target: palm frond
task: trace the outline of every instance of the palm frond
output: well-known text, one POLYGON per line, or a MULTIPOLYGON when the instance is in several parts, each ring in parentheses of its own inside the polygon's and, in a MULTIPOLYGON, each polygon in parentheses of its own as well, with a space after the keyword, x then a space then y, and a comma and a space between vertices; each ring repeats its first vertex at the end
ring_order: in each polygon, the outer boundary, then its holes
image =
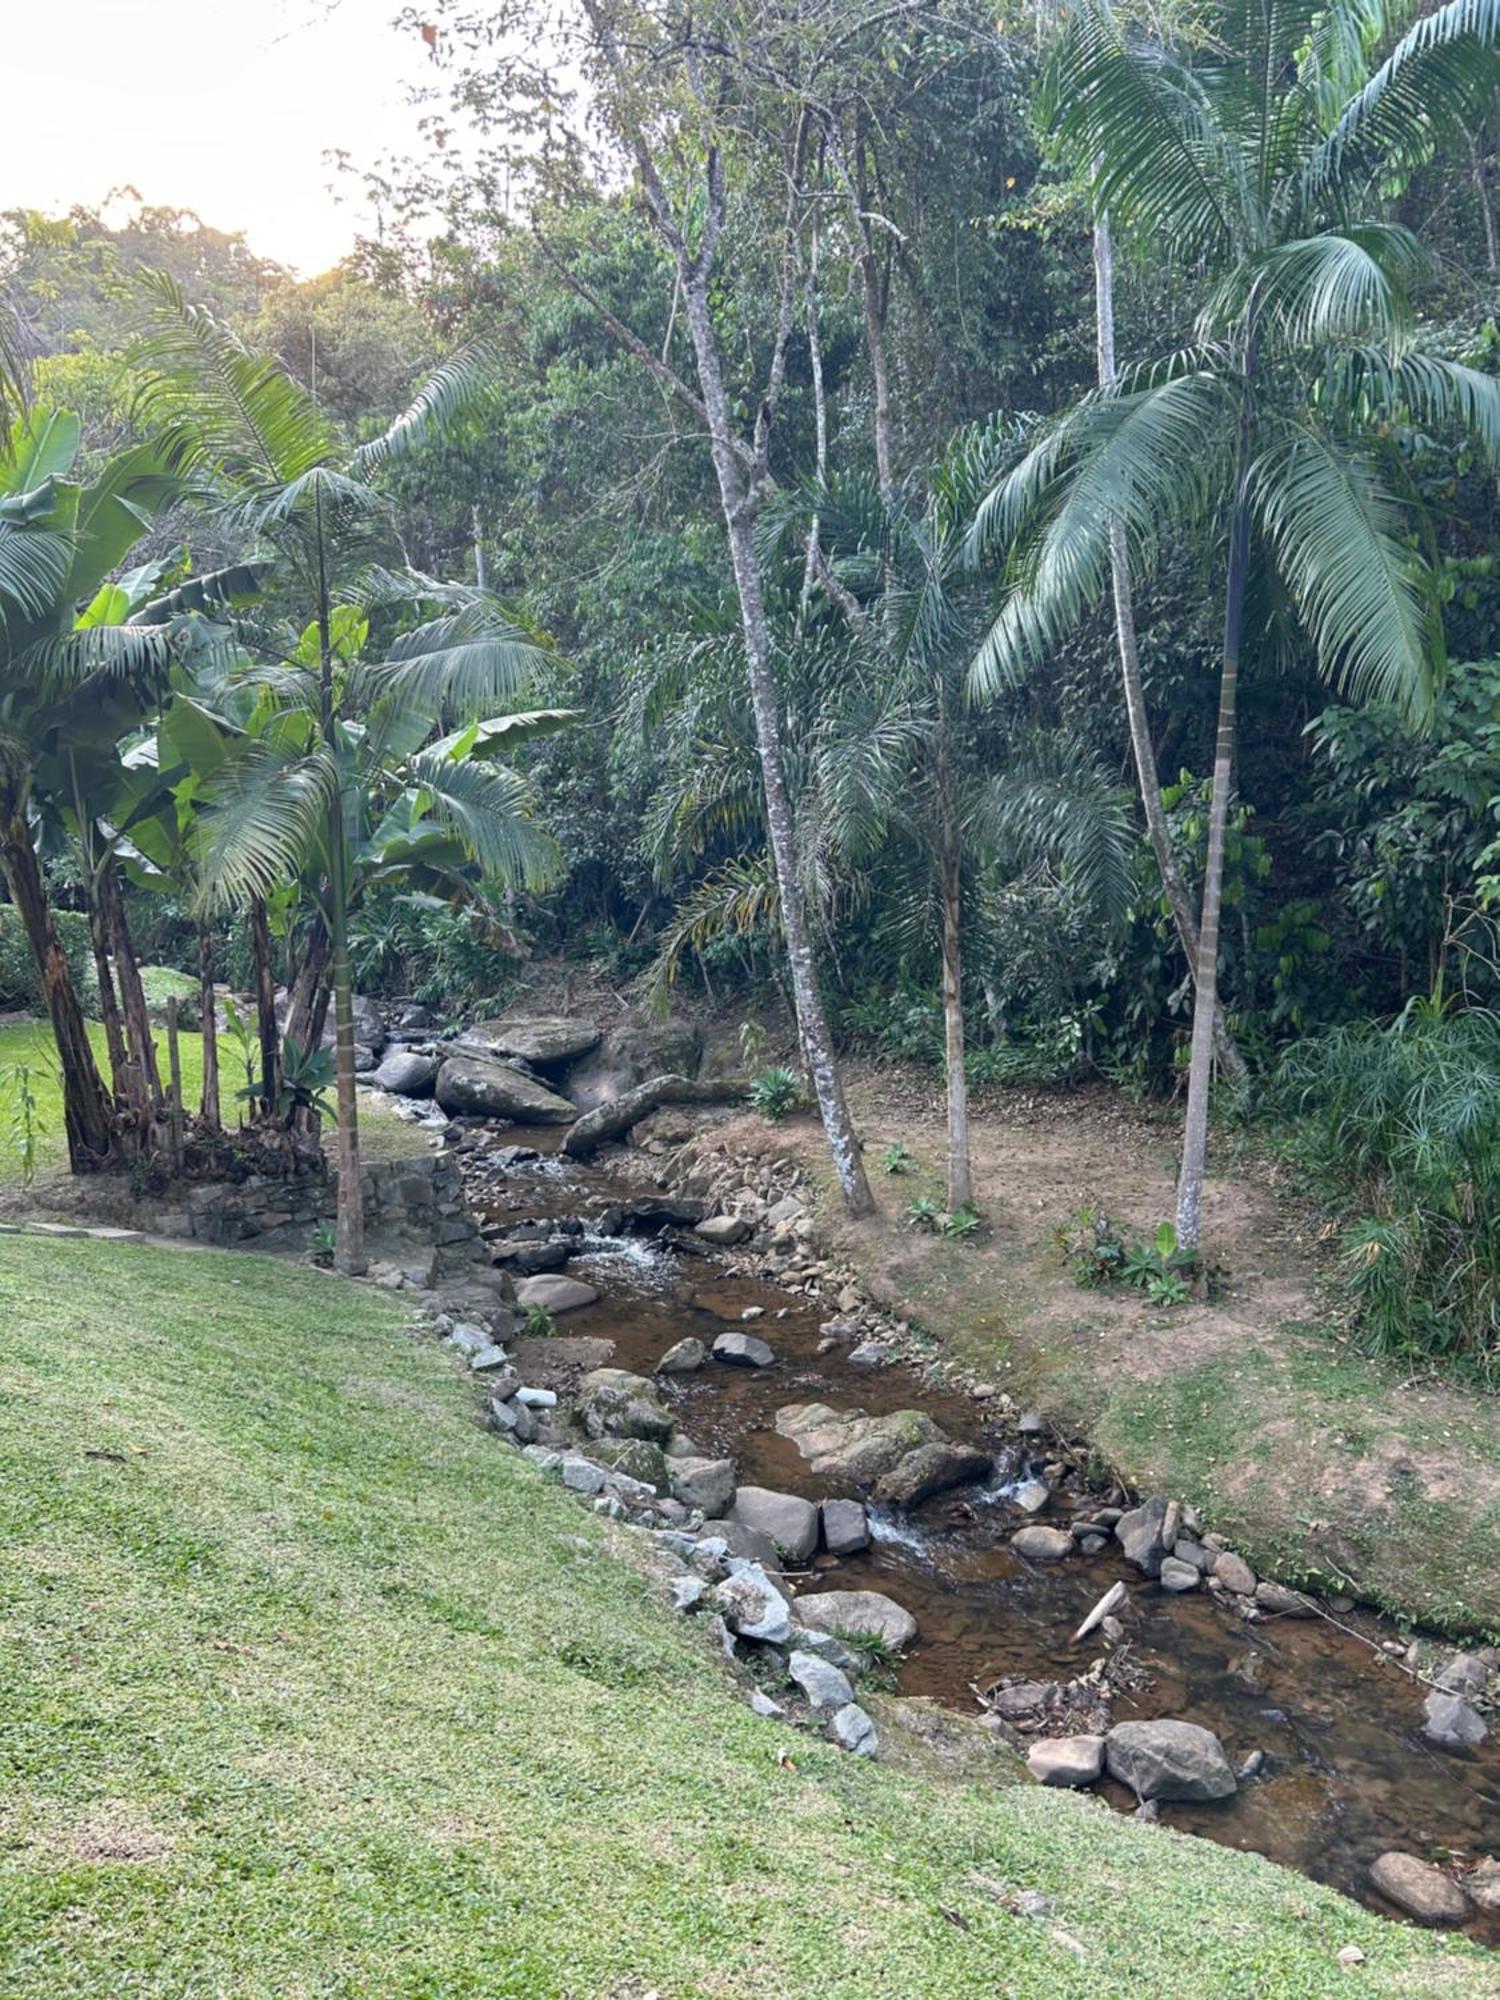
POLYGON ((1307 424, 1288 420, 1272 428, 1249 473, 1254 511, 1324 674, 1348 695, 1394 702, 1419 721, 1430 711, 1439 645, 1434 596, 1426 573, 1404 542, 1402 512, 1381 489, 1365 460, 1307 424))
POLYGON ((372 699, 390 698, 437 721, 445 717, 455 721, 478 718, 531 689, 555 663, 551 649, 541 636, 516 621, 496 600, 476 594, 469 601, 397 638, 383 662, 357 667, 351 677, 357 692, 372 699))
POLYGON ((4 503, 0 503, 0 624, 7 622, 7 609, 25 620, 41 619, 59 603, 72 558, 73 546, 70 537, 44 528, 21 525, 5 516, 4 503))
POLYGON ((497 404, 504 376, 501 356, 491 341, 473 341, 443 363, 421 386, 412 401, 381 436, 357 448, 353 462, 359 473, 370 474, 390 458, 398 457, 450 429, 462 419, 483 415, 497 404))
POLYGON ((539 890, 557 879, 561 871, 561 858, 555 843, 534 819, 534 798, 522 775, 491 762, 462 761, 435 753, 417 754, 407 764, 428 816, 453 833, 487 875, 513 886, 539 890))
POLYGON ((1046 862, 1108 927, 1123 923, 1133 895, 1133 863, 1138 843, 1131 798, 1076 739, 1048 734, 1023 744, 1007 768, 989 781, 974 803, 971 822, 981 837, 1023 867, 1046 862))
POLYGON ((1375 338, 1391 342, 1404 341, 1412 321, 1405 288, 1429 263, 1418 239, 1406 228, 1381 222, 1291 241, 1238 263, 1215 290, 1199 317, 1199 337, 1208 339, 1241 321, 1253 299, 1259 326, 1272 329, 1282 342, 1301 347, 1353 338, 1375 338))
POLYGON ((688 951, 700 952, 717 939, 769 934, 779 919, 779 901, 773 866, 768 851, 755 856, 735 857, 699 883, 677 908, 663 932, 656 961, 652 969, 652 984, 662 989, 674 982, 683 957, 688 951))
POLYGON ((318 850, 339 778, 336 762, 320 742, 304 753, 281 751, 266 742, 238 741, 233 756, 222 765, 215 779, 215 802, 202 816, 197 856, 205 902, 237 906, 294 878, 318 850))

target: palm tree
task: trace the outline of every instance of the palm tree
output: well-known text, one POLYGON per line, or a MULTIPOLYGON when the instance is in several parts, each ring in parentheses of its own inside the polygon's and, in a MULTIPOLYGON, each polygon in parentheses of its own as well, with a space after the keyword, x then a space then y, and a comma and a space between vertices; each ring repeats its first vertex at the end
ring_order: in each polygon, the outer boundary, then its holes
POLYGON ((1121 792, 1079 747, 1064 740, 1032 741, 993 771, 976 754, 974 722, 966 715, 965 680, 982 630, 981 597, 967 553, 966 530, 978 497, 1020 445, 1017 427, 998 422, 961 431, 934 468, 925 488, 859 481, 825 483, 813 499, 837 606, 851 625, 849 657, 815 739, 806 815, 814 847, 827 843, 849 863, 859 863, 893 840, 914 858, 917 929, 935 920, 941 962, 949 1210, 969 1207, 973 1196, 965 1052, 963 938, 980 876, 1047 863, 1067 876, 1083 902, 1112 924, 1127 903, 1133 831, 1121 792))
POLYGON ((172 449, 145 443, 115 455, 90 485, 69 480, 81 437, 78 419, 67 412, 33 409, 12 422, 0 460, 0 863, 39 971, 58 1051, 70 1162, 75 1172, 102 1165, 114 1153, 117 1133, 113 1102, 98 1070, 78 997, 57 937, 37 858, 34 823, 45 809, 74 799, 71 759, 114 756, 115 745, 146 713, 164 685, 177 636, 178 617, 170 605, 140 607, 131 580, 108 582, 143 533, 151 512, 180 494, 183 482, 172 449))
POLYGON ((274 561, 283 588, 307 618, 300 632, 237 618, 270 719, 219 776, 219 802, 202 860, 205 881, 221 899, 252 903, 298 875, 321 884, 334 1009, 339 1174, 336 1264, 351 1274, 364 1268, 349 930, 351 859, 368 799, 368 759, 404 758, 428 815, 464 840, 487 867, 536 874, 544 845, 529 825, 514 776, 468 761, 424 755, 422 747, 440 726, 471 724, 530 685, 549 662, 548 650, 485 593, 371 566, 391 540, 385 509, 313 399, 275 360, 253 354, 214 316, 188 303, 171 279, 156 273, 145 281, 151 311, 134 357, 146 374, 139 414, 180 438, 217 481, 231 522, 274 561), (371 610, 432 612, 372 660, 365 656, 371 610))
POLYGON ((1047 651, 1110 584, 1112 545, 1132 573, 1148 572, 1169 542, 1209 534, 1224 553, 1224 617, 1209 837, 1196 966, 1192 1058, 1176 1221, 1181 1243, 1198 1244, 1216 1008, 1225 836, 1235 760, 1238 674, 1246 639, 1259 644, 1275 624, 1298 627, 1323 673, 1348 694, 1396 700, 1421 715, 1442 659, 1434 575, 1408 537, 1410 519, 1386 434, 1390 425, 1461 426, 1500 457, 1500 383, 1422 351, 1408 295, 1426 260, 1413 232, 1382 218, 1381 196, 1439 136, 1471 125, 1493 100, 1500 24, 1498 0, 1454 0, 1405 33, 1372 72, 1365 53, 1383 24, 1364 0, 1224 8, 1208 55, 1189 60, 1122 29, 1102 0, 1082 0, 1055 51, 1044 108, 1054 134, 1090 174, 1094 206, 1125 232, 1202 268, 1209 288, 1190 347, 1095 391, 1049 429, 976 511, 973 547, 1004 549, 1009 593, 973 667, 981 693, 1047 651))

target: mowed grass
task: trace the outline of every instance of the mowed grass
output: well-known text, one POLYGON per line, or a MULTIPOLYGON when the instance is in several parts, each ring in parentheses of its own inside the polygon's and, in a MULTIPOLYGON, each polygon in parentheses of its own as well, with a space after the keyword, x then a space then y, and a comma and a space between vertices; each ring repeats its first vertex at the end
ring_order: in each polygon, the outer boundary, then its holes
POLYGON ((546 2000, 888 2000, 1132 1996, 1478 1995, 1496 1992, 1494 1963, 1468 1947, 1387 1922, 1260 1860, 1121 1820, 1096 1802, 1036 1789, 937 1785, 860 1761, 749 1714, 705 1632, 663 1608, 663 1586, 628 1559, 640 1542, 576 1506, 480 1427, 478 1394, 449 1351, 408 1331, 396 1302, 316 1272, 237 1254, 0 1237, 0 1636, 0 1991, 10 2000, 116 1996, 491 1996, 546 2000), (1048 1918, 1013 1915, 1007 1897, 1025 1887, 1055 1899, 1048 1918), (1348 1943, 1367 1955, 1353 1976, 1336 1959, 1348 1943))
MULTIPOLYGON (((34 1098, 34 1169, 39 1176, 66 1169, 67 1153, 60 1071, 50 1024, 44 1019, 14 1018, 0 1023, 0 1185, 18 1183, 23 1175, 24 1145, 20 1130, 18 1070, 25 1068, 29 1090, 34 1098)), ((360 1105, 360 1132, 369 1157, 383 1158, 422 1149, 420 1130, 365 1102, 360 1105)), ((218 1037, 221 1119, 231 1132, 246 1109, 237 1096, 246 1081, 245 1066, 233 1039, 223 1033, 218 1037)), ((202 1036, 196 1032, 179 1031, 179 1052, 184 1106, 192 1113, 201 1105, 203 1086, 202 1036)), ((102 1076, 109 1078, 108 1052, 102 1025, 90 1022, 89 1033, 102 1076)), ((157 1027, 155 1038, 163 1084, 169 1075, 166 1029, 157 1027)))

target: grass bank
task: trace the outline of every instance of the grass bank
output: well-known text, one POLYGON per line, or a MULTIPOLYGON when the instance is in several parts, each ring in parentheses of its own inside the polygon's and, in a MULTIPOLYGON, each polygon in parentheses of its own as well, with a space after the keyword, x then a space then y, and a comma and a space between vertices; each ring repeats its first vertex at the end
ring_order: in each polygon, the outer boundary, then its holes
POLYGON ((627 1537, 572 1504, 477 1426, 475 1394, 445 1350, 413 1339, 393 1302, 318 1273, 238 1255, 0 1237, 3 1713, 0 1717, 0 1990, 11 2000, 234 1994, 569 2000, 750 2000, 968 2000, 973 1994, 1315 1996, 1349 1992, 1338 1949, 1361 1947, 1360 1991, 1398 1995, 1494 1993, 1493 1960, 1373 1916, 1265 1862, 1119 1820, 1095 1802, 1033 1789, 940 1784, 860 1762, 755 1718, 733 1698, 706 1635, 661 1609, 660 1588, 626 1559, 627 1537), (1008 1894, 1024 1886, 1055 1899, 1050 1919, 1012 1915, 1008 1894))

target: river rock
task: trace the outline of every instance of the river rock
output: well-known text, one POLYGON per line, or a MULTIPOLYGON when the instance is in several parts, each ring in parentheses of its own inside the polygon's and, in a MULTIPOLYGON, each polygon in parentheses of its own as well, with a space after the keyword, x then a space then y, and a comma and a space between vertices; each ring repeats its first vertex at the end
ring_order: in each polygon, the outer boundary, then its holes
POLYGON ((1419 1923, 1433 1927, 1465 1924, 1470 1914, 1468 1901, 1460 1888, 1436 1867, 1413 1855, 1390 1850, 1377 1858, 1370 1868, 1370 1882, 1377 1892, 1419 1923))
POLYGON ((1298 1591, 1270 1580, 1262 1579, 1256 1583, 1254 1595, 1256 1603, 1270 1614, 1298 1618, 1306 1618, 1316 1615, 1316 1606, 1310 1598, 1298 1591))
POLYGON ((843 1499, 830 1499, 823 1502, 820 1510, 824 1543, 831 1553, 840 1556, 859 1552, 869 1545, 870 1537, 866 1510, 860 1502, 843 1499))
POLYGON ((1249 1564, 1241 1557, 1229 1550, 1218 1554, 1213 1574, 1217 1582, 1236 1595, 1249 1596, 1255 1593, 1257 1586, 1257 1579, 1249 1564))
POLYGON ((479 1057, 451 1056, 443 1062, 436 1079, 436 1099, 443 1110, 451 1114, 507 1119, 526 1124, 571 1124, 577 1116, 574 1105, 541 1082, 507 1065, 479 1057))
POLYGON ((733 1459, 672 1458, 668 1466, 671 1496, 687 1507, 700 1509, 707 1518, 726 1514, 734 1499, 736 1470, 733 1459))
POLYGON ((1021 1482, 1010 1492, 1011 1501, 1029 1515, 1043 1511, 1052 1497, 1052 1490, 1043 1479, 1030 1478, 1021 1482))
POLYGON ((673 1419, 657 1400, 653 1385, 647 1379, 617 1368, 600 1368, 582 1378, 576 1415, 589 1437, 645 1438, 663 1444, 672 1433, 673 1419))
POLYGON ((1488 1672, 1483 1660, 1472 1654, 1457 1652, 1450 1656, 1433 1678, 1433 1687, 1445 1693, 1457 1695, 1471 1700, 1484 1695, 1488 1680, 1488 1672))
POLYGON ((991 1470, 991 1459, 982 1452, 944 1440, 923 1445, 908 1453, 877 1482, 875 1499, 904 1508, 915 1507, 928 1498, 957 1486, 985 1479, 991 1470))
POLYGON ((1474 1748, 1484 1741, 1488 1733, 1485 1722, 1476 1710, 1460 1696, 1434 1689, 1428 1693, 1423 1705, 1423 1734, 1430 1740, 1445 1748, 1454 1750, 1474 1748))
POLYGON ((856 1703, 851 1702, 836 1712, 833 1718, 832 1727, 835 1738, 845 1749, 856 1755, 874 1757, 878 1748, 878 1737, 874 1723, 865 1710, 856 1703))
MULTIPOLYGON (((862 1492, 871 1492, 911 1454, 930 1444, 958 1450, 928 1414, 917 1410, 904 1410, 873 1418, 858 1410, 840 1412, 820 1403, 784 1405, 775 1418, 777 1432, 791 1440, 819 1478, 862 1492)), ((936 1462, 923 1460, 922 1468, 936 1462)))
POLYGON ((1234 1795, 1238 1785, 1217 1735, 1205 1728, 1183 1720, 1167 1719, 1116 1724, 1106 1736, 1106 1760, 1110 1775, 1131 1788, 1141 1800, 1211 1801, 1234 1795))
POLYGON ((1033 1776, 1042 1784, 1057 1787, 1085 1787, 1098 1781, 1103 1769, 1106 1739, 1096 1735, 1081 1735, 1076 1737, 1040 1739, 1027 1752, 1027 1765, 1033 1776))
POLYGON ((695 1225, 694 1234, 703 1241, 719 1247, 731 1247, 745 1240, 750 1235, 750 1225, 742 1216, 722 1214, 710 1217, 695 1225))
POLYGON ((606 1475, 603 1468, 584 1458, 576 1456, 563 1457, 560 1469, 561 1481, 565 1489, 587 1497, 598 1495, 603 1491, 606 1475))
POLYGON ((510 1016, 478 1022, 463 1033, 462 1042, 491 1058, 520 1060, 540 1069, 558 1068, 595 1048, 601 1040, 600 1031, 589 1022, 560 1016, 510 1016))
POLYGON ((917 1624, 911 1614, 889 1597, 872 1590, 825 1592, 797 1598, 798 1620, 812 1628, 840 1635, 873 1636, 893 1650, 904 1647, 917 1636, 917 1624))
POLYGON ((1198 1589, 1202 1580, 1202 1574, 1198 1567, 1173 1555, 1162 1558, 1159 1580, 1163 1588, 1174 1593, 1183 1593, 1198 1589))
POLYGON ((437 1058, 408 1050, 395 1049, 389 1052, 373 1073, 371 1080, 375 1086, 393 1094, 412 1097, 431 1095, 439 1069, 437 1058))
POLYGON ((596 1303, 600 1296, 598 1289, 585 1282, 559 1274, 544 1272, 524 1277, 515 1285, 516 1302, 523 1308, 536 1306, 554 1315, 596 1303))
POLYGON ((837 1709, 845 1707, 853 1701, 853 1688, 848 1678, 837 1666, 813 1653, 801 1650, 791 1652, 788 1662, 788 1673, 814 1709, 837 1709))
POLYGON ((1010 1538, 1010 1546, 1026 1560, 1036 1562, 1049 1562, 1062 1560, 1071 1553, 1074 1545, 1070 1533, 1066 1530, 1039 1524, 1030 1524, 1015 1531, 1010 1538))
POLYGON ((702 1342, 693 1337, 686 1337, 669 1348, 656 1365, 656 1373, 669 1375, 690 1373, 702 1368, 707 1358, 707 1351, 702 1342))
POLYGON ((790 1633, 790 1613, 787 1601, 761 1567, 747 1563, 740 1571, 717 1586, 714 1593, 715 1602, 730 1630, 742 1637, 775 1645, 785 1643, 790 1633))
POLYGON ((1202 1575, 1210 1574, 1217 1558, 1199 1542, 1190 1538, 1179 1537, 1172 1546, 1172 1556, 1179 1562, 1190 1564, 1202 1575))
POLYGON ((1463 1879, 1465 1892, 1474 1905, 1486 1915, 1500 1917, 1500 1859, 1488 1856, 1479 1861, 1463 1879))
POLYGON ((697 1075, 702 1055, 702 1036, 693 1025, 679 1020, 662 1021, 629 1019, 609 1031, 598 1048, 570 1072, 569 1093, 582 1109, 589 1110, 604 1102, 618 1098, 649 1079, 670 1073, 690 1079, 697 1075))
POLYGON ((713 1357, 720 1362, 739 1367, 760 1368, 771 1366, 775 1360, 775 1354, 767 1343, 755 1336, 743 1333, 724 1333, 715 1339, 712 1349, 713 1357))
POLYGON ((646 1438, 633 1436, 621 1438, 602 1437, 594 1444, 592 1455, 615 1473, 650 1488, 655 1494, 669 1491, 669 1466, 660 1446, 646 1438))
POLYGON ((994 1691, 989 1699, 990 1712, 1006 1721, 1015 1721, 1034 1716, 1051 1702, 1058 1692, 1058 1683, 1048 1681, 1024 1680, 994 1691))
POLYGON ((764 1534, 728 1517, 713 1517, 705 1520, 702 1531, 704 1537, 722 1540, 731 1559, 755 1563, 774 1578, 779 1578, 782 1559, 774 1544, 764 1534))
POLYGON ((1153 1496, 1137 1508, 1122 1514, 1114 1530, 1127 1559, 1147 1576, 1155 1577, 1159 1574, 1166 1546, 1162 1532, 1168 1504, 1164 1496, 1153 1496))
POLYGON ((818 1510, 813 1503, 801 1497, 752 1486, 741 1486, 736 1493, 728 1518, 766 1536, 787 1561, 799 1565, 807 1561, 817 1547, 819 1524, 818 1510))

